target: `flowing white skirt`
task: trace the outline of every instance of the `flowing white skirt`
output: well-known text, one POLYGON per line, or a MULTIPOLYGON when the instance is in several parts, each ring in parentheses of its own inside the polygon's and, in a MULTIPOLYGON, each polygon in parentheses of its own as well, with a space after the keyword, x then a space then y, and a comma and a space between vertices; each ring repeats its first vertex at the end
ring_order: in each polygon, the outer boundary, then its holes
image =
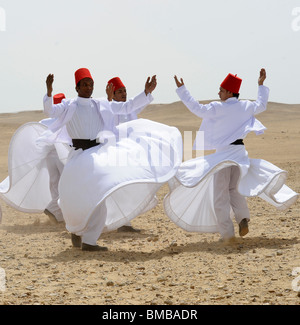
POLYGON ((112 137, 107 139, 107 143, 83 151, 80 149, 73 152, 65 166, 60 179, 59 188, 60 199, 59 204, 62 210, 67 229, 73 233, 83 233, 88 225, 90 218, 99 212, 99 220, 105 218, 105 227, 103 231, 113 230, 125 224, 146 210, 150 203, 155 201, 155 194, 162 185, 170 180, 176 173, 178 168, 182 161, 182 140, 180 132, 176 128, 148 120, 140 119, 121 124, 117 127, 119 131, 119 139, 112 137), (102 204, 106 204, 106 215, 102 215, 104 210, 99 208, 102 204))
POLYGON ((269 162, 261 159, 250 159, 244 146, 240 145, 230 145, 210 155, 193 159, 182 163, 175 177, 169 181, 170 191, 164 199, 164 205, 165 211, 171 220, 186 231, 195 232, 218 232, 218 224, 214 208, 214 174, 224 168, 231 166, 237 166, 240 171, 240 177, 237 185, 237 189, 240 194, 246 197, 250 197, 259 196, 260 197, 280 210, 284 210, 293 204, 298 199, 298 194, 285 185, 287 173, 269 162))
MULTIPOLYGON (((50 144, 46 142, 36 142, 47 129, 47 126, 37 122, 32 122, 22 125, 14 134, 10 142, 8 156, 8 175, 0 184, 0 198, 18 211, 30 213, 42 213, 52 200, 49 184, 50 176, 47 163, 47 157, 55 149, 62 162, 66 163, 69 153, 74 157, 69 159, 69 163, 64 176, 61 188, 65 190, 62 202, 70 196, 71 205, 65 212, 68 217, 73 210, 75 201, 80 207, 75 211, 86 217, 96 207, 92 205, 106 200, 108 211, 105 230, 110 230, 124 224, 139 214, 143 213, 155 207, 158 201, 155 194, 161 185, 175 175, 177 169, 181 162, 182 139, 178 130, 158 123, 140 119, 137 123, 127 124, 120 127, 121 141, 111 138, 106 145, 99 146, 83 152, 80 150, 73 152, 68 145, 61 143, 50 144), (76 187, 79 191, 78 196, 74 201, 76 187), (72 176, 70 181, 67 176, 70 172, 72 176), (87 194, 94 191, 92 196, 87 194), (133 204, 134 208, 127 208, 133 204), (74 174, 71 169, 75 168, 74 174), (75 177, 79 175, 79 180, 75 177)), ((0 205, 0 223, 2 218, 2 210, 0 205)), ((74 223, 70 223, 73 230, 74 223)), ((74 220, 72 215, 69 219, 74 220)))
MULTIPOLYGON (((47 157, 50 152, 54 150, 54 146, 45 145, 39 147, 35 141, 48 129, 45 125, 37 122, 31 122, 23 125, 16 130, 10 142, 8 154, 8 175, 0 184, 0 198, 14 208, 22 212, 35 213, 42 213, 52 200, 49 185, 49 171, 47 165, 47 157)), ((57 148, 66 156, 68 155, 68 148, 62 144, 56 144, 57 148)))

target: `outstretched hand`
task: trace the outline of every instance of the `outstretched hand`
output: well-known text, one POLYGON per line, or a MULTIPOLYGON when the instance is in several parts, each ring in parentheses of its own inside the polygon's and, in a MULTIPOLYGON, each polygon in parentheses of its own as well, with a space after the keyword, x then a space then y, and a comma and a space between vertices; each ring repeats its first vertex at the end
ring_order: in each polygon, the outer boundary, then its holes
POLYGON ((48 97, 51 97, 52 95, 53 88, 54 76, 53 74, 49 74, 47 77, 46 81, 47 93, 48 97))
POLYGON ((114 94, 114 88, 115 88, 113 84, 114 83, 111 83, 107 85, 106 90, 107 97, 108 101, 112 101, 114 94))
POLYGON ((266 78, 266 73, 265 69, 262 68, 260 71, 259 80, 258 78, 258 83, 259 85, 263 85, 264 82, 266 78))
POLYGON ((157 83, 156 79, 156 75, 154 75, 150 80, 150 77, 148 77, 145 85, 145 94, 147 95, 153 91, 156 87, 157 83))
POLYGON ((180 82, 178 79, 176 75, 174 77, 176 84, 178 88, 184 85, 183 79, 181 77, 180 82))

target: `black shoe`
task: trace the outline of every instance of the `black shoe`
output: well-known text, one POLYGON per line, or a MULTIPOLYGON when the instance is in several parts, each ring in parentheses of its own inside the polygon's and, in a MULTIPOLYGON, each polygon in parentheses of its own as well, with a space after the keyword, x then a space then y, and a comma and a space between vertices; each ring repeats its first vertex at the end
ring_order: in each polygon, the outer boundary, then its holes
POLYGON ((249 231, 248 225, 248 221, 245 217, 239 224, 239 234, 241 237, 246 235, 249 231))
POLYGON ((139 229, 134 228, 131 226, 127 226, 125 225, 123 226, 117 229, 119 230, 116 231, 121 232, 134 232, 138 233, 142 231, 139 229))
POLYGON ((84 251, 108 251, 108 248, 107 247, 103 247, 98 245, 91 245, 84 243, 82 243, 81 248, 84 251))
POLYGON ((80 249, 81 245, 81 237, 76 235, 72 233, 71 235, 71 239, 73 247, 79 247, 80 249))

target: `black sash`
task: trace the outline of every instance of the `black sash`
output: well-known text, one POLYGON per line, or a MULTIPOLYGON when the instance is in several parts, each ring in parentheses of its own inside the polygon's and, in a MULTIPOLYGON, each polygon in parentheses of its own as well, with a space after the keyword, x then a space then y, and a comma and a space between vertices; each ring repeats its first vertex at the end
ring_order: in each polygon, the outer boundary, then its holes
POLYGON ((231 145, 244 145, 243 139, 237 139, 237 140, 230 144, 231 145))
POLYGON ((98 145, 100 144, 96 142, 96 139, 92 140, 86 139, 72 139, 73 147, 77 150, 81 148, 83 150, 85 150, 98 145))

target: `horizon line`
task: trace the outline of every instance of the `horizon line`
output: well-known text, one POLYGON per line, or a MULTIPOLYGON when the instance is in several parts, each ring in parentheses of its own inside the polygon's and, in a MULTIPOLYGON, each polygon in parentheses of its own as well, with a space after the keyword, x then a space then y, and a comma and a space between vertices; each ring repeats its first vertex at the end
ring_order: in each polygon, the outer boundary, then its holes
MULTIPOLYGON (((5 114, 16 114, 26 112, 43 112, 43 111, 42 107, 41 109, 24 109, 16 111, 11 111, 1 112, 1 109, 0 111, 0 115, 5 114)), ((181 100, 169 103, 151 103, 146 106, 148 107, 145 107, 145 111, 149 106, 162 105, 171 105, 181 103, 182 103, 183 106, 184 104, 181 100)), ((292 105, 300 105, 300 103, 286 103, 280 102, 268 101, 268 104, 272 104, 287 105, 291 106, 292 105)), ((220 99, 208 99, 206 100, 199 100, 198 99, 199 103, 218 101, 220 101, 220 99)), ((240 100, 245 100, 256 101, 254 100, 248 99, 244 99, 240 98, 240 100)))

